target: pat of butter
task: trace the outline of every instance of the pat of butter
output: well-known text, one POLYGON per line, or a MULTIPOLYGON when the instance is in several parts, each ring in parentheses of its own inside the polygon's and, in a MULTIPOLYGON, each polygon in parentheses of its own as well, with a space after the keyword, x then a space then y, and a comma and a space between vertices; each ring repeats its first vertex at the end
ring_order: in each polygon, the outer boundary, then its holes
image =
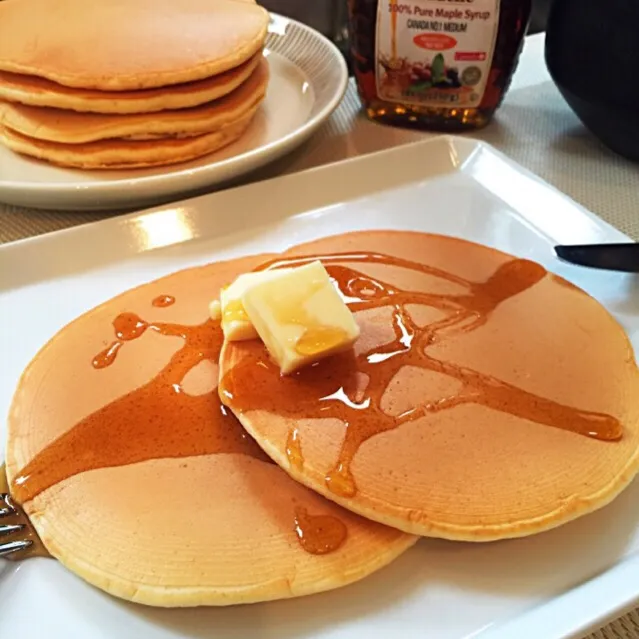
POLYGON ((258 339, 258 334, 245 311, 242 301, 242 295, 251 288, 264 282, 276 280, 291 269, 285 268, 247 273, 239 276, 233 283, 221 290, 220 299, 221 326, 226 339, 230 341, 238 341, 258 339))
POLYGON ((246 289, 241 298, 246 314, 271 355, 279 365, 282 373, 287 374, 327 356, 350 348, 359 336, 360 331, 353 315, 346 305, 321 262, 316 261, 300 267, 289 269, 278 278, 268 281, 263 281, 246 289))

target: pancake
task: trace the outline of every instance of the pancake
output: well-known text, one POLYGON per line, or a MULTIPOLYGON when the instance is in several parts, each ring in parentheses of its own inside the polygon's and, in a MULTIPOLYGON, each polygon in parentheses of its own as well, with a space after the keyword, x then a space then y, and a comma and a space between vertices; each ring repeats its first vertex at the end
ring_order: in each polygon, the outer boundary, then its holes
POLYGON ((230 413, 223 414, 216 390, 218 353, 223 339, 220 326, 207 318, 211 292, 263 259, 253 257, 186 270, 131 290, 88 312, 60 331, 36 356, 21 378, 8 416, 7 473, 15 497, 22 503, 48 551, 64 565, 94 585, 118 597, 154 606, 225 605, 299 596, 346 585, 386 565, 413 544, 417 538, 358 517, 294 482, 265 456, 230 413))
POLYGON ((115 115, 78 113, 71 111, 0 102, 0 124, 27 137, 68 144, 78 144, 113 138, 138 138, 189 137, 215 131, 240 120, 246 115, 253 112, 265 97, 268 81, 268 64, 264 59, 248 80, 232 93, 211 103, 187 109, 167 111, 151 114, 115 115))
POLYGON ((250 124, 259 106, 258 104, 236 121, 210 133, 182 138, 172 138, 141 140, 113 139, 103 140, 81 144, 65 144, 34 139, 15 132, 5 127, 0 127, 0 141, 14 151, 62 166, 85 169, 129 169, 173 164, 198 158, 223 148, 240 138, 250 124))
POLYGON ((0 70, 42 77, 66 86, 109 91, 145 89, 195 81, 211 77, 237 67, 262 49, 266 38, 269 17, 267 11, 254 3, 229 0, 99 0, 14 0, 0 4, 0 23, 3 29, 0 44, 0 70))
POLYGON ((232 92, 248 79, 262 57, 262 53, 258 53, 240 66, 218 75, 201 80, 171 86, 170 89, 161 88, 130 91, 109 92, 67 87, 39 77, 0 71, 0 99, 38 107, 48 107, 83 112, 128 114, 137 113, 151 113, 165 110, 189 108, 216 100, 232 92))
POLYGON ((639 466, 639 375, 630 342, 619 324, 595 299, 535 263, 458 239, 417 233, 380 231, 347 234, 296 247, 284 256, 319 256, 348 298, 362 332, 353 352, 337 356, 283 378, 258 340, 225 344, 220 362, 222 399, 266 452, 295 479, 354 512, 413 534, 458 540, 485 541, 529 535, 557 526, 606 505, 631 481, 639 466))

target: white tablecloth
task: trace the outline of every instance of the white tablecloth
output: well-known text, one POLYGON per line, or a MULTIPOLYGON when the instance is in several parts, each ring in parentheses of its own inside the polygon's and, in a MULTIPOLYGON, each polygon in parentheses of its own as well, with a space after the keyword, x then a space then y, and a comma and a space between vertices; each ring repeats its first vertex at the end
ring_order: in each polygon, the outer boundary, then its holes
MULTIPOLYGON (((639 167, 609 152, 585 130, 567 106, 550 80, 543 59, 543 34, 528 37, 511 89, 495 119, 488 127, 471 135, 492 144, 513 159, 540 176, 627 234, 639 241, 639 167)), ((422 139, 430 134, 388 127, 368 121, 361 111, 355 88, 352 83, 343 101, 330 120, 314 138, 293 154, 251 177, 257 179, 300 170, 422 139)), ((26 209, 0 203, 0 243, 7 242, 103 218, 118 213, 47 211, 26 209)), ((639 609, 595 633, 587 639, 639 639, 639 609)))

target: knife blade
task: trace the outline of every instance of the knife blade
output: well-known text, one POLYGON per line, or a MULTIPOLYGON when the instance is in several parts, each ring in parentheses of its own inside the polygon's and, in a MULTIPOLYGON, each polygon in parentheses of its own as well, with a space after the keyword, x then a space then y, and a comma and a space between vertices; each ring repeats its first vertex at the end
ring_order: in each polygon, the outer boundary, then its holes
POLYGON ((555 245, 555 252, 560 259, 578 265, 592 268, 634 273, 639 273, 639 243, 618 243, 614 244, 565 245, 555 245))

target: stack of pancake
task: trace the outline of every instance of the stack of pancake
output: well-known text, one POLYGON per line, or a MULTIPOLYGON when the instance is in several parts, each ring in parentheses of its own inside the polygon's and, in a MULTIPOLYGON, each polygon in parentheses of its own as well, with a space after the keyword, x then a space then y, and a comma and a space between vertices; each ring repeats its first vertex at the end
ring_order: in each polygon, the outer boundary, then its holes
POLYGON ((262 52, 267 32, 268 12, 250 0, 31 0, 10 0, 0 4, 0 141, 15 151, 60 165, 88 169, 131 168, 165 165, 201 157, 235 141, 246 131, 264 98, 268 82, 268 67, 262 52))

